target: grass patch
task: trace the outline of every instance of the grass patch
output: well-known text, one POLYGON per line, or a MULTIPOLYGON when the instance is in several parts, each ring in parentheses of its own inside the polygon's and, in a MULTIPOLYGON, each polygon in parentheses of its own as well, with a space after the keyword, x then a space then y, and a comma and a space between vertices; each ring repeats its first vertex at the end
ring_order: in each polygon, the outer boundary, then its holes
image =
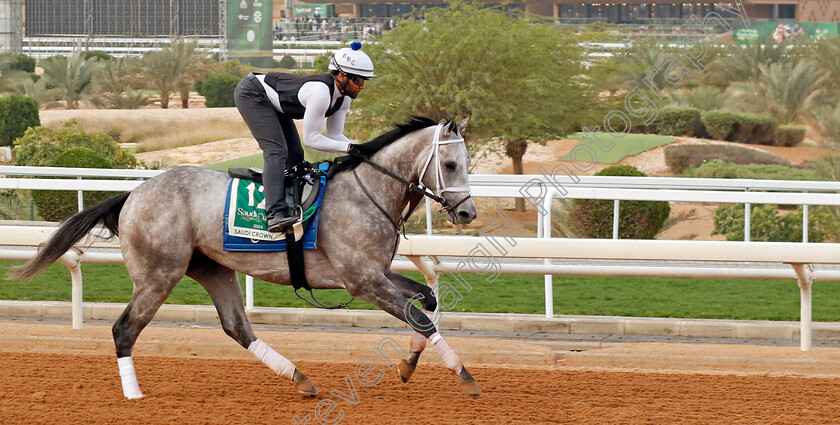
MULTIPOLYGON (((554 276, 554 306, 556 314, 609 315, 639 317, 670 317, 747 320, 799 320, 799 290, 795 280, 758 280, 679 278, 646 278, 583 276, 554 276)), ((441 282, 449 282, 460 291, 460 298, 451 311, 543 314, 544 310, 543 276, 503 275, 490 284, 482 276, 464 274, 473 289, 466 291, 447 274, 442 277, 441 282)), ((36 278, 27 282, 5 280, 8 267, 21 262, 0 261, 0 299, 70 301, 70 277, 65 265, 54 264, 36 278)), ((89 302, 128 302, 133 286, 122 264, 84 264, 83 271, 85 280, 84 299, 89 302)), ((815 321, 840 321, 840 285, 833 282, 818 282, 813 293, 813 315, 815 321)), ((255 284, 255 306, 310 307, 296 296, 291 287, 278 285, 257 280, 255 284)), ((199 283, 185 277, 175 288, 167 303, 208 305, 213 303, 199 283)), ((324 303, 335 304, 346 301, 349 295, 343 290, 318 290, 315 295, 324 303)), ((358 300, 350 306, 356 309, 376 309, 371 305, 358 300)), ((420 273, 405 273, 410 277, 423 281, 420 273)))
POLYGON ((262 154, 257 154, 248 156, 206 165, 203 167, 218 170, 227 170, 228 168, 237 167, 247 168, 252 166, 260 168, 264 167, 264 159, 262 154))
MULTIPOLYGON (((627 134, 620 138, 612 137, 609 135, 619 133, 602 133, 598 134, 601 144, 609 144, 615 141, 615 146, 606 152, 591 141, 585 141, 581 143, 589 146, 591 150, 585 150, 579 155, 577 159, 584 162, 591 161, 604 164, 616 164, 624 157, 638 154, 659 146, 669 144, 677 140, 675 137, 645 134, 637 134, 633 133, 627 134), (586 152, 596 151, 597 158, 589 158, 586 152)), ((566 137, 570 139, 585 140, 583 133, 575 133, 566 137)), ((570 155, 566 155, 561 159, 566 161, 571 160, 570 155)))

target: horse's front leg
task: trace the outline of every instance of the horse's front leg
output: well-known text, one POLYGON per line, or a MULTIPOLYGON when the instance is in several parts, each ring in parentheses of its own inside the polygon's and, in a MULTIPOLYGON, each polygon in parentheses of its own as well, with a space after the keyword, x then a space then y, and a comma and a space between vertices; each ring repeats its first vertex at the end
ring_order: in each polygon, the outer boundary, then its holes
MULTIPOLYGON (((385 274, 400 291, 402 295, 410 300, 416 300, 420 302, 423 308, 422 311, 430 320, 434 325, 434 315, 437 308, 437 301, 432 289, 428 286, 390 270, 385 274)), ((404 359, 400 362, 399 369, 400 378, 404 383, 408 382, 415 371, 421 354, 426 347, 428 339, 422 334, 415 331, 410 341, 410 352, 408 358, 404 359)))
POLYGON ((395 317, 409 324, 413 329, 431 342, 447 367, 459 376, 462 388, 467 395, 475 397, 480 396, 480 390, 475 380, 463 365, 461 360, 439 333, 429 317, 407 300, 398 287, 384 274, 380 274, 347 286, 348 291, 354 296, 375 305, 395 317))

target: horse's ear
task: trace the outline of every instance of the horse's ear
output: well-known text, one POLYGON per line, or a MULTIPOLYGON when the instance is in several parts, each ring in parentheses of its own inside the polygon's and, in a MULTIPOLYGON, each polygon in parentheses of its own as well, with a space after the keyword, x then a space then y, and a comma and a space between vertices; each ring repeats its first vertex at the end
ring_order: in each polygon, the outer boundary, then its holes
POLYGON ((456 128, 455 119, 454 117, 450 117, 445 129, 446 133, 452 133, 452 132, 457 130, 456 128))
POLYGON ((463 133, 463 132, 467 125, 470 116, 467 116, 465 119, 458 123, 458 132, 459 134, 463 133))

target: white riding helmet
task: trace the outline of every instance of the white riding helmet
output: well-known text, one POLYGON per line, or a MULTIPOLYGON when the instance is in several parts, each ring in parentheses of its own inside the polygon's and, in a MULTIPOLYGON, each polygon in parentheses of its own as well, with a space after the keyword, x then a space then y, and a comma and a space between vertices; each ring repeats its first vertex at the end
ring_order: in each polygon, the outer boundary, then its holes
POLYGON ((357 75, 364 78, 375 78, 373 62, 365 53, 361 51, 362 43, 357 41, 351 43, 350 48, 343 48, 335 52, 329 64, 328 69, 342 72, 346 74, 357 75))

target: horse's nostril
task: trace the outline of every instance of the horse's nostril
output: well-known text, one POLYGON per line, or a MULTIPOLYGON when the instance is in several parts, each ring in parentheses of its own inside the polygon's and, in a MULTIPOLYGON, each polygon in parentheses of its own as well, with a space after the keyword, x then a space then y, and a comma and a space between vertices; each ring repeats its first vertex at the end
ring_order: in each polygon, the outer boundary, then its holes
POLYGON ((459 213, 458 211, 458 216, 463 219, 470 219, 471 217, 471 216, 468 212, 464 211, 460 211, 459 213))

